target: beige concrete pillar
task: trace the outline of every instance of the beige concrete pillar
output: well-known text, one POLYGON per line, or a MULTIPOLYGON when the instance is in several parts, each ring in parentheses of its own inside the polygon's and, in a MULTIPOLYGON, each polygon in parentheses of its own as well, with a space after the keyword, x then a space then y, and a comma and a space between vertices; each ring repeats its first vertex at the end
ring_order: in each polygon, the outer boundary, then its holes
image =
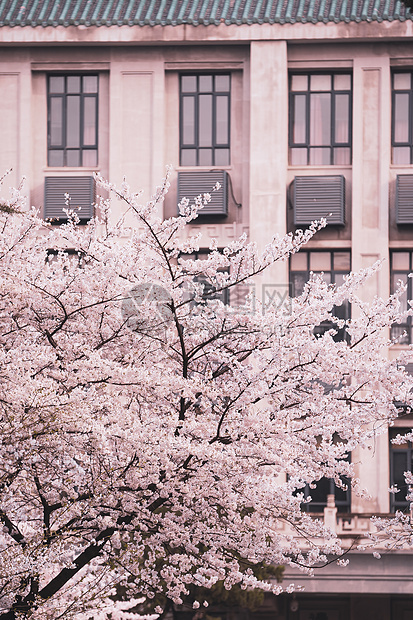
MULTIPOLYGON (((388 207, 390 152, 390 80, 389 57, 373 57, 355 58, 354 65, 353 153, 352 246, 352 256, 353 268, 357 269, 369 266, 379 259, 388 257, 388 207)), ((388 263, 379 274, 369 282, 363 290, 363 297, 368 301, 375 293, 386 297, 389 292, 389 280, 388 263)))
MULTIPOLYGON (((354 270, 371 266, 376 260, 388 258, 388 211, 391 115, 389 58, 374 55, 370 57, 356 57, 354 63, 353 157, 352 238, 352 262, 354 270)), ((376 511, 387 512, 389 504, 388 488, 389 484, 389 470, 387 446, 387 436, 377 438, 370 450, 357 450, 352 457, 353 462, 362 461, 363 465, 357 468, 357 475, 360 479, 361 486, 367 486, 373 498, 369 501, 353 498, 353 511, 376 511)), ((376 295, 388 297, 390 283, 388 259, 380 271, 367 282, 359 293, 363 301, 369 301, 376 295)))
MULTIPOLYGON (((250 173, 249 177, 250 193, 250 238, 262 250, 275 234, 283 235, 286 231, 286 201, 288 150, 288 93, 287 46, 285 41, 252 41, 251 46, 250 77, 250 173)), ((288 285, 288 262, 278 262, 257 281, 257 296, 261 294, 263 285, 288 285)))

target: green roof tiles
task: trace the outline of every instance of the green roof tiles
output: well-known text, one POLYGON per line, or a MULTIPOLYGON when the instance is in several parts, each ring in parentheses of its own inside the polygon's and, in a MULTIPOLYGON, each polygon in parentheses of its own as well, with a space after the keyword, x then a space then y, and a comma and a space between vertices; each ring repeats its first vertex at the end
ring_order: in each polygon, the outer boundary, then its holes
POLYGON ((400 0, 24 0, 0 0, 0 26, 66 26, 73 25, 98 26, 133 25, 144 26, 190 24, 197 25, 282 23, 310 23, 412 20, 411 13, 400 0))

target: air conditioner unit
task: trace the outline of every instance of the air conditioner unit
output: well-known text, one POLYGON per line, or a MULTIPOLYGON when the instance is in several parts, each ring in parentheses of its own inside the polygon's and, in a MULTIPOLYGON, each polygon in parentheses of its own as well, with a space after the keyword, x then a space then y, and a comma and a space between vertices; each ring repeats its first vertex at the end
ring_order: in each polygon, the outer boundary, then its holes
POLYGON ((211 195, 211 201, 200 210, 200 215, 213 215, 226 216, 228 213, 228 172, 219 170, 214 170, 210 171, 186 171, 178 172, 178 205, 183 198, 189 199, 191 203, 198 195, 208 193, 211 195), (218 182, 221 186, 219 190, 213 191, 214 186, 218 182))
POLYGON ((329 225, 345 225, 345 179, 343 175, 337 175, 335 176, 298 176, 294 178, 293 185, 293 196, 294 224, 298 226, 306 225, 310 224, 313 220, 318 220, 325 217, 329 225))
POLYGON ((70 208, 76 212, 80 220, 84 222, 90 219, 93 215, 93 207, 95 200, 95 182, 92 176, 77 177, 45 177, 44 214, 45 219, 51 218, 58 222, 67 221, 67 216, 63 209, 67 209, 65 194, 70 195, 70 208))
POLYGON ((413 224, 413 175, 407 174, 403 175, 397 175, 396 182, 396 223, 401 225, 406 224, 413 224))

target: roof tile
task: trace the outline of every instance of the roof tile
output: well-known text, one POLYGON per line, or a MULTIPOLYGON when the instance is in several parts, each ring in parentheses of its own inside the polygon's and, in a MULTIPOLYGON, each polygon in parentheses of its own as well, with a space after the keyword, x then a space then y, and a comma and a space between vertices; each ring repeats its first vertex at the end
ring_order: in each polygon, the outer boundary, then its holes
POLYGON ((150 25, 176 25, 182 23, 197 25, 201 24, 210 25, 222 23, 239 25, 259 23, 336 22, 387 21, 413 19, 410 10, 399 0, 25 0, 0 0, 0 26, 51 27, 83 24, 87 26, 150 25))

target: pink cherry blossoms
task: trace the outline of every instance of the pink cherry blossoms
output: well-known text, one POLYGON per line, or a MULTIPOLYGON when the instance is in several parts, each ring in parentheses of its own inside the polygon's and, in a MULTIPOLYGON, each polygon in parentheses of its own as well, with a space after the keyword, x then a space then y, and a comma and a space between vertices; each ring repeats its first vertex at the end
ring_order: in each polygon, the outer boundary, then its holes
POLYGON ((0 213, 0 567, 0 619, 104 618, 116 585, 125 586, 131 599, 159 597, 180 604, 191 585, 209 587, 223 579, 225 586, 259 587, 277 594, 289 585, 257 580, 251 568, 257 564, 296 565, 307 571, 340 554, 340 540, 301 509, 305 487, 325 476, 336 479, 353 474, 345 454, 382 430, 398 414, 394 402, 408 402, 412 383, 398 361, 387 360, 388 326, 399 319, 398 294, 388 300, 375 299, 369 307, 357 299, 357 290, 373 270, 349 275, 337 290, 315 277, 288 307, 253 308, 247 297, 243 307, 222 303, 218 296, 250 283, 275 261, 285 260, 315 234, 319 226, 274 240, 261 255, 243 237, 221 251, 212 246, 205 261, 192 257, 202 244, 199 236, 183 240, 182 231, 203 205, 182 205, 181 216, 163 221, 157 215, 167 189, 167 180, 146 206, 125 185, 118 189, 100 180, 102 190, 118 196, 137 225, 127 230, 122 220, 114 222, 107 201, 100 204, 98 217, 81 227, 74 216, 61 226, 45 225, 17 193, 0 213), (316 338, 314 327, 332 318, 333 308, 348 299, 352 303, 353 318, 346 327, 349 341, 335 342, 333 329, 316 338))

